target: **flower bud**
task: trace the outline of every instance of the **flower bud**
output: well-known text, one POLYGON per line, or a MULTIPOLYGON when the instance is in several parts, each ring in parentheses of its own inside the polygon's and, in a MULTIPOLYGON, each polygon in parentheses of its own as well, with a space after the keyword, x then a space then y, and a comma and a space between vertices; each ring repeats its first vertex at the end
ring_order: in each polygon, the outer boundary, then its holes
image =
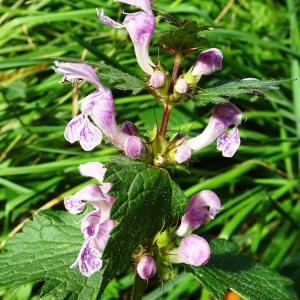
POLYGON ((153 257, 149 256, 146 256, 142 257, 137 266, 137 272, 142 279, 147 280, 151 278, 156 274, 157 270, 156 263, 153 257))
POLYGON ((195 266, 200 266, 204 264, 209 260, 211 252, 210 247, 207 241, 203 238, 199 236, 193 234, 184 238, 177 249, 172 250, 169 254, 170 261, 174 263, 183 263, 195 266))
POLYGON ((128 135, 132 135, 137 136, 138 134, 138 130, 134 123, 130 121, 125 121, 123 124, 121 129, 123 133, 127 134, 128 135))
POLYGON ((159 88, 163 86, 165 82, 165 76, 163 72, 159 71, 155 71, 151 76, 150 78, 149 85, 154 88, 159 88))
POLYGON ((216 71, 221 70, 222 68, 222 63, 223 57, 222 53, 219 49, 215 48, 212 48, 205 51, 201 52, 194 67, 193 66, 192 75, 194 76, 209 75, 216 71))
POLYGON ((188 88, 188 84, 186 80, 182 78, 181 78, 177 80, 175 86, 175 91, 180 94, 185 94, 187 92, 188 88))
POLYGON ((141 139, 139 137, 133 136, 129 136, 126 140, 124 144, 124 150, 126 155, 134 159, 141 157, 145 152, 145 146, 141 139))

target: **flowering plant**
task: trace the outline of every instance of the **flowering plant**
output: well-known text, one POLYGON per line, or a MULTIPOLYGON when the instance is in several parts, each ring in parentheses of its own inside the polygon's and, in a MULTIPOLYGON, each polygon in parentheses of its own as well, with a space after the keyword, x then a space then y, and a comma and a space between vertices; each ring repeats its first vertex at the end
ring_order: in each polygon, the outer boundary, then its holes
MULTIPOLYGON (((41 260, 42 270, 33 280, 45 280, 44 294, 57 295, 61 298, 74 297, 79 299, 99 298, 111 280, 131 268, 136 276, 132 299, 140 299, 146 283, 150 280, 166 281, 175 277, 178 268, 183 267, 190 272, 219 300, 223 297, 227 289, 232 289, 244 297, 253 297, 253 290, 249 281, 253 281, 267 300, 279 291, 281 295, 294 297, 288 289, 289 282, 259 265, 255 265, 237 253, 236 244, 222 240, 214 240, 205 233, 200 234, 201 226, 215 219, 222 209, 221 200, 215 192, 205 189, 199 191, 188 200, 172 176, 176 169, 186 172, 193 153, 216 142, 216 148, 225 157, 231 158, 239 148, 241 141, 238 128, 242 122, 242 111, 230 100, 242 94, 259 95, 265 89, 274 89, 281 81, 262 81, 250 78, 224 83, 203 90, 198 85, 202 77, 210 75, 222 69, 223 55, 220 49, 212 48, 202 51, 198 50, 205 41, 199 34, 204 28, 193 21, 172 21, 174 28, 162 36, 157 43, 172 55, 174 62, 172 72, 158 60, 153 62, 149 50, 156 27, 157 18, 167 19, 166 15, 153 13, 150 0, 117 0, 134 7, 139 11, 126 14, 122 24, 105 15, 104 10, 96 10, 101 22, 115 29, 126 29, 133 44, 137 62, 144 74, 139 88, 130 86, 132 75, 120 72, 115 72, 124 79, 128 90, 148 89, 158 103, 164 107, 161 123, 155 123, 148 133, 140 131, 132 121, 126 121, 121 127, 116 120, 113 91, 102 83, 102 78, 97 75, 97 67, 85 62, 58 60, 54 61, 54 71, 62 75, 62 82, 77 84, 83 81, 92 85, 93 91, 80 101, 80 114, 72 118, 66 127, 64 135, 66 140, 72 144, 78 142, 84 151, 91 151, 100 145, 104 138, 120 151, 119 155, 106 164, 93 160, 78 167, 81 175, 90 178, 91 182, 75 193, 64 198, 64 206, 69 213, 46 213, 36 218, 17 239, 26 241, 31 232, 42 231, 48 226, 52 232, 51 236, 59 245, 55 253, 45 261, 41 258, 45 242, 50 250, 53 245, 42 235, 35 240, 37 257, 41 260), (178 132, 170 135, 169 121, 173 108, 183 105, 191 100, 199 106, 214 103, 212 114, 203 132, 178 132), (194 63, 186 70, 181 67, 185 58, 195 52, 200 52, 194 63), (252 279, 258 274, 263 275, 261 280, 252 279), (232 264, 234 268, 225 269, 232 264), (267 283, 274 281, 272 287, 267 283)), ((24 282, 29 267, 20 262, 19 249, 12 248, 18 258, 15 264, 19 277, 15 281, 6 271, 7 285, 14 281, 24 282)), ((112 88, 117 88, 120 78, 111 78, 112 88)), ((13 259, 7 254, 3 254, 4 259, 13 259)), ((114 73, 114 68, 108 68, 109 72, 114 73)))

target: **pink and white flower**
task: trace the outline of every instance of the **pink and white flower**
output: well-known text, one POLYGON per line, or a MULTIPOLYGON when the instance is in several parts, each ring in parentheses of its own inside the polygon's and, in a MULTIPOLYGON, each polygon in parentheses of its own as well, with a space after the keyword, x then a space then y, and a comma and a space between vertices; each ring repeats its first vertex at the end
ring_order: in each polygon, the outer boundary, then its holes
POLYGON ((222 151, 223 156, 228 157, 232 157, 238 148, 239 148, 240 142, 239 134, 236 126, 240 125, 242 118, 242 112, 233 104, 229 103, 227 104, 219 104, 215 106, 212 117, 210 119, 207 126, 201 134, 187 141, 187 144, 193 151, 202 149, 209 145, 217 139, 218 145, 217 149, 222 151), (228 133, 226 132, 228 128, 233 125, 235 127, 228 133))
MULTIPOLYGON (((96 88, 96 90, 80 101, 81 110, 81 114, 72 119, 68 124, 65 130, 65 139, 71 143, 78 141, 85 151, 90 151, 100 144, 102 140, 102 132, 107 136, 114 145, 123 150, 125 142, 131 136, 123 131, 117 126, 115 115, 115 109, 113 96, 111 91, 101 83, 94 69, 89 65, 81 63, 65 63, 56 61, 54 69, 55 71, 64 75, 64 81, 73 82, 77 82, 81 80, 85 80, 93 84, 96 88)), ((143 144, 140 139, 138 143, 143 144)))
POLYGON ((118 2, 122 2, 128 4, 133 5, 143 10, 141 11, 127 14, 123 22, 123 23, 116 22, 104 14, 103 10, 96 12, 101 22, 109 26, 117 29, 125 27, 128 32, 131 39, 133 43, 136 57, 138 63, 143 71, 151 76, 154 73, 153 68, 155 65, 152 61, 149 54, 149 46, 155 29, 156 23, 156 19, 152 11, 151 6, 151 1, 149 0, 134 1, 117 0, 118 2))
POLYGON ((204 222, 212 220, 217 215, 221 208, 221 203, 219 198, 213 191, 207 190, 203 190, 195 195, 191 198, 186 210, 185 214, 181 217, 181 223, 176 233, 179 236, 185 236, 189 234, 193 231, 199 228, 204 222))

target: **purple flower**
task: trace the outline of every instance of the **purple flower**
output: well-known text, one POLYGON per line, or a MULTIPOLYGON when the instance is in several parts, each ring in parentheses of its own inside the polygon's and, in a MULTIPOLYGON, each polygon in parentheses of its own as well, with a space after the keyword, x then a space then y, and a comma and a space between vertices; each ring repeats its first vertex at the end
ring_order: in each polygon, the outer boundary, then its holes
POLYGON ((163 86, 165 82, 165 76, 163 72, 159 71, 155 71, 151 76, 149 81, 149 85, 154 88, 159 88, 163 86))
POLYGON ((106 134, 112 143, 120 149, 124 150, 124 144, 130 135, 123 132, 117 125, 115 117, 115 109, 113 96, 111 91, 101 84, 94 69, 90 65, 79 63, 63 63, 55 61, 55 71, 63 74, 65 79, 72 82, 80 80, 85 80, 94 84, 98 89, 80 101, 81 109, 82 113, 70 121, 67 126, 65 132, 65 139, 71 143, 78 141, 84 150, 89 151, 93 149, 101 143, 102 139, 102 134, 100 129, 106 134))
POLYGON ((151 278, 156 274, 157 270, 156 263, 153 257, 149 256, 143 256, 139 262, 137 266, 137 272, 142 279, 147 280, 151 278))
MULTIPOLYGON (((116 222, 110 219, 110 212, 115 200, 112 196, 108 195, 108 193, 112 186, 112 183, 104 183, 100 186, 94 184, 88 185, 72 196, 65 198, 65 205, 66 209, 75 214, 82 212, 86 204, 89 203, 96 209, 94 211, 87 213, 85 217, 81 220, 81 230, 84 236, 84 242, 77 258, 73 265, 70 267, 79 267, 80 272, 87 277, 100 270, 102 266, 102 261, 101 256, 109 239, 111 230, 116 226, 116 222)), ((106 171, 102 163, 95 162, 79 165, 80 173, 84 176, 95 178, 102 182, 106 171)))
MULTIPOLYGON (((187 141, 187 145, 193 150, 199 150, 207 146, 223 135, 226 131, 229 126, 233 125, 236 127, 241 123, 242 113, 234 104, 229 103, 227 104, 222 104, 216 105, 214 109, 213 114, 208 123, 208 124, 202 133, 196 137, 191 139, 187 141)), ((225 138, 228 144, 231 139, 225 138)), ((220 149, 223 149, 224 146, 220 146, 220 149)), ((235 131, 235 135, 239 133, 235 131)), ((226 151, 221 150, 226 154, 226 151)), ((219 143, 223 145, 225 143, 219 143)), ((237 143, 234 147, 236 148, 237 143)))
POLYGON ((206 221, 213 220, 221 208, 221 203, 219 198, 213 191, 207 190, 203 190, 192 197, 188 205, 185 213, 181 219, 181 223, 176 233, 179 236, 184 236, 191 233, 192 231, 197 229, 206 221))
POLYGON ((175 86, 175 91, 180 94, 185 94, 187 91, 189 86, 188 85, 187 81, 185 79, 181 78, 177 80, 175 86))
POLYGON ((141 139, 139 137, 133 136, 129 136, 126 140, 124 144, 124 150, 126 155, 134 159, 141 157, 145 152, 145 146, 141 139))
POLYGON ((191 148, 185 143, 183 143, 183 144, 177 147, 176 150, 174 157, 174 159, 176 162, 181 164, 189 159, 190 159, 191 155, 191 148))
POLYGON ((182 240, 178 248, 170 251, 169 254, 170 261, 174 263, 182 263, 191 265, 196 266, 200 266, 208 262, 211 253, 209 244, 205 239, 199 236, 192 234, 182 239, 182 240))
POLYGON ((143 11, 132 13, 127 14, 124 20, 123 24, 117 22, 104 15, 103 10, 96 12, 101 22, 111 27, 116 28, 120 28, 124 27, 126 28, 133 43, 137 60, 138 63, 144 72, 150 75, 154 74, 153 73, 153 68, 155 65, 152 61, 149 55, 149 47, 151 40, 153 34, 155 29, 156 21, 155 17, 151 9, 151 1, 118 1, 134 5, 142 9, 143 11))
POLYGON ((219 49, 215 48, 212 48, 205 51, 201 52, 192 71, 192 75, 194 76, 209 75, 216 71, 221 70, 222 68, 222 63, 223 57, 222 53, 219 49))
POLYGON ((77 214, 81 213, 84 209, 86 205, 87 202, 91 203, 94 207, 97 207, 97 203, 101 200, 105 200, 105 197, 101 190, 100 186, 93 184, 91 184, 86 186, 72 196, 65 197, 64 202, 65 207, 69 212, 73 214, 77 214))

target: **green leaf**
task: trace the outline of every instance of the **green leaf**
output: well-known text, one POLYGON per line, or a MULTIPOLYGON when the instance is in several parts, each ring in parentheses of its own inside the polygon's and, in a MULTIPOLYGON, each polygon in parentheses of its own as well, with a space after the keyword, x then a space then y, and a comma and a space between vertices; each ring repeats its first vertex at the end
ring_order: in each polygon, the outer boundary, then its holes
POLYGON ((267 300, 298 299, 292 288, 292 281, 261 265, 252 261, 248 258, 242 255, 238 254, 239 250, 238 244, 224 240, 215 240, 211 242, 212 256, 208 264, 201 267, 190 267, 189 269, 192 273, 211 294, 217 299, 222 299, 229 288, 238 293, 243 299, 260 300, 262 299, 267 300))
POLYGON ((206 38, 200 36, 200 33, 210 28, 209 26, 204 26, 199 24, 195 21, 186 21, 179 26, 165 33, 161 36, 157 42, 161 46, 167 46, 177 51, 178 52, 183 53, 191 49, 196 48, 203 48, 207 46, 207 42, 206 38))
POLYGON ((204 106, 210 103, 218 104, 223 103, 228 103, 230 99, 239 97, 243 95, 251 95, 257 97, 252 97, 252 102, 258 98, 257 96, 263 96, 263 92, 267 90, 271 90, 275 89, 280 85, 290 80, 267 80, 263 81, 257 80, 234 80, 236 81, 223 82, 219 82, 210 88, 202 89, 195 95, 193 99, 198 106, 204 106))
POLYGON ((42 213, 29 222, 25 224, 23 232, 18 234, 8 242, 0 255, 0 287, 14 287, 33 282, 46 282, 42 290, 42 294, 50 296, 54 299, 63 299, 68 296, 74 299, 91 299, 96 295, 100 285, 101 272, 89 278, 82 276, 78 270, 70 269, 70 265, 74 262, 77 256, 83 242, 83 237, 78 223, 82 216, 76 216, 72 215, 67 212, 60 212, 48 211, 42 213))
POLYGON ((132 91, 132 94, 137 94, 144 89, 146 85, 144 81, 128 73, 126 73, 109 65, 103 64, 95 64, 95 66, 99 67, 98 74, 101 80, 105 84, 116 89, 118 89, 124 91, 132 91))
POLYGON ((103 254, 106 265, 103 276, 102 291, 110 280, 119 274, 125 271, 132 262, 132 255, 137 250, 139 245, 150 242, 154 237, 166 224, 166 220, 170 220, 172 212, 171 205, 172 192, 169 175, 164 169, 156 168, 143 163, 120 157, 115 159, 107 165, 106 177, 105 181, 113 183, 113 187, 110 193, 117 199, 112 209, 111 214, 112 219, 118 220, 118 224, 113 231, 103 254))

